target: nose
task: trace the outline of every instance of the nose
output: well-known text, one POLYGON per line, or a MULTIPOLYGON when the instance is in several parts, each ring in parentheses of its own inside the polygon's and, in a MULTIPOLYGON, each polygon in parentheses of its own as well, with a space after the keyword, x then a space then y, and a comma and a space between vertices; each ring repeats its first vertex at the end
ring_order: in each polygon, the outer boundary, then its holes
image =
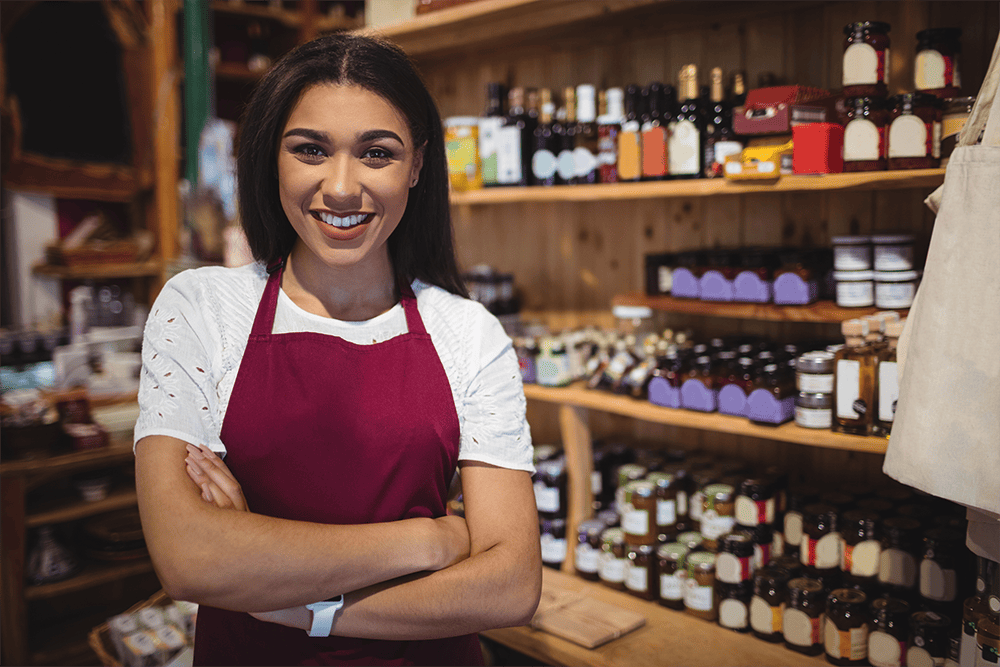
POLYGON ((358 176, 357 166, 351 156, 343 153, 338 153, 326 162, 326 168, 320 185, 323 198, 342 207, 346 204, 360 200, 361 194, 361 186, 358 176))

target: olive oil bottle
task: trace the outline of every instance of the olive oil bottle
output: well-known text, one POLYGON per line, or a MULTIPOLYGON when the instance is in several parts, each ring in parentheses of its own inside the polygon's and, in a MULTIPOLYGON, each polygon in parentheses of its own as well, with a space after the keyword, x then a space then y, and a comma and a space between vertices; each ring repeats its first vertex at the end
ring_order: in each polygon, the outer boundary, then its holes
POLYGON ((874 417, 877 412, 877 395, 875 391, 877 357, 874 348, 865 340, 869 333, 869 323, 864 320, 853 319, 842 323, 842 332, 845 337, 845 346, 835 354, 834 396, 835 401, 832 431, 860 435, 870 435, 873 429, 874 417))

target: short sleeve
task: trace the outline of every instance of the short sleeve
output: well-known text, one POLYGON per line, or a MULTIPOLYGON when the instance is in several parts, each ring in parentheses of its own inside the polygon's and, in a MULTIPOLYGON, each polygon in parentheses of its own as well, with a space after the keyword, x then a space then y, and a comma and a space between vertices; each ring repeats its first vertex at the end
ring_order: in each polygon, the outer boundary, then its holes
POLYGON ((474 460, 506 468, 534 472, 532 440, 526 417, 526 403, 518 362, 512 343, 497 319, 483 309, 481 318, 473 333, 473 345, 478 345, 477 369, 468 385, 463 401, 464 422, 461 435, 460 460, 474 460))
POLYGON ((216 423, 218 397, 212 379, 219 364, 217 345, 213 344, 212 323, 207 319, 204 304, 204 285, 180 273, 166 284, 151 308, 145 327, 142 348, 142 366, 138 399, 140 411, 135 428, 134 441, 150 435, 164 435, 177 438, 193 444, 205 444, 216 452, 225 453, 225 448, 220 439, 220 425, 216 423))

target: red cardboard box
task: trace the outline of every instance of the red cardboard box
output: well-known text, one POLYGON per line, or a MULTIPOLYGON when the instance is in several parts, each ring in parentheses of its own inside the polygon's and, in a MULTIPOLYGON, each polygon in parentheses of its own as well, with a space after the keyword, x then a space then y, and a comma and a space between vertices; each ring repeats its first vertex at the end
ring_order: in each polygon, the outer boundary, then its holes
POLYGON ((793 174, 819 174, 843 172, 843 153, 844 127, 836 123, 810 123, 793 127, 793 174))

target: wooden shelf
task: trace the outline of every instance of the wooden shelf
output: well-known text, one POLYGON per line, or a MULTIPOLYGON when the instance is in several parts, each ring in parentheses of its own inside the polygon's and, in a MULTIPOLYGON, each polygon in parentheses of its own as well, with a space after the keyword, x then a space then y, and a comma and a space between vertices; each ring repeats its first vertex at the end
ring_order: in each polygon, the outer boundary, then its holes
POLYGON ((233 62, 219 62, 215 67, 215 75, 217 79, 250 82, 255 82, 262 78, 266 71, 256 71, 250 70, 246 64, 233 62))
POLYGON ((137 504, 137 492, 133 489, 122 489, 113 491, 104 499, 90 502, 80 499, 73 502, 67 502, 58 507, 32 513, 26 516, 26 527, 32 528, 40 526, 67 522, 111 511, 133 507, 137 504))
POLYGON ((65 474, 102 465, 112 465, 129 461, 134 458, 131 435, 119 436, 112 434, 109 446, 99 449, 62 454, 44 458, 20 461, 10 461, 0 464, 0 476, 4 477, 37 473, 54 474, 65 474))
POLYGON ((488 205, 508 203, 553 202, 578 202, 719 196, 723 195, 820 191, 847 191, 888 190, 918 188, 931 190, 943 183, 945 169, 925 169, 876 172, 850 173, 801 176, 783 176, 776 181, 767 183, 731 182, 724 179, 709 179, 585 185, 510 187, 499 187, 450 193, 451 204, 470 205, 488 205))
POLYGON ((80 162, 63 159, 57 159, 29 154, 17 154, 3 174, 4 186, 12 190, 48 194, 56 198, 75 199, 109 202, 132 202, 142 191, 152 188, 152 175, 148 173, 138 173, 134 168, 124 165, 80 162))
POLYGON ((528 384, 524 386, 525 398, 561 405, 567 405, 595 410, 628 417, 648 422, 701 430, 719 432, 793 443, 822 448, 885 454, 888 440, 884 438, 847 435, 827 430, 802 428, 791 422, 778 426, 768 426, 755 424, 744 418, 712 413, 662 407, 648 402, 606 392, 588 389, 581 382, 567 387, 557 388, 528 384))
POLYGON ((38 264, 33 267, 33 274, 71 280, 99 280, 117 278, 152 277, 160 275, 163 269, 163 262, 156 259, 144 262, 100 265, 76 266, 64 266, 45 264, 38 264))
POLYGON ((503 628, 482 633, 487 637, 547 664, 604 667, 664 667, 673 665, 714 667, 759 665, 780 666, 828 665, 823 656, 809 657, 787 649, 783 644, 773 644, 757 639, 751 634, 740 634, 685 613, 664 607, 580 578, 545 567, 543 571, 543 596, 577 593, 641 614, 646 618, 646 625, 595 649, 587 649, 553 635, 527 627, 503 628))
POLYGON ((154 571, 151 561, 148 557, 124 562, 116 562, 106 563, 94 561, 86 561, 80 573, 66 580, 35 586, 29 586, 24 589, 25 597, 29 601, 55 598, 70 593, 84 590, 129 577, 154 571))
MULTIPOLYGON (((874 308, 842 308, 829 301, 823 301, 803 306, 784 306, 773 304, 757 304, 705 301, 667 296, 650 296, 640 293, 629 293, 616 296, 612 302, 614 306, 646 306, 660 311, 716 317, 778 322, 839 323, 849 319, 863 317, 883 310, 874 308)), ((900 318, 905 317, 909 310, 899 310, 900 318)))
POLYGON ((298 28, 302 23, 303 19, 300 12, 283 9, 260 2, 230 2, 226 0, 214 0, 211 7, 213 12, 256 19, 263 19, 275 21, 291 28, 298 28))

